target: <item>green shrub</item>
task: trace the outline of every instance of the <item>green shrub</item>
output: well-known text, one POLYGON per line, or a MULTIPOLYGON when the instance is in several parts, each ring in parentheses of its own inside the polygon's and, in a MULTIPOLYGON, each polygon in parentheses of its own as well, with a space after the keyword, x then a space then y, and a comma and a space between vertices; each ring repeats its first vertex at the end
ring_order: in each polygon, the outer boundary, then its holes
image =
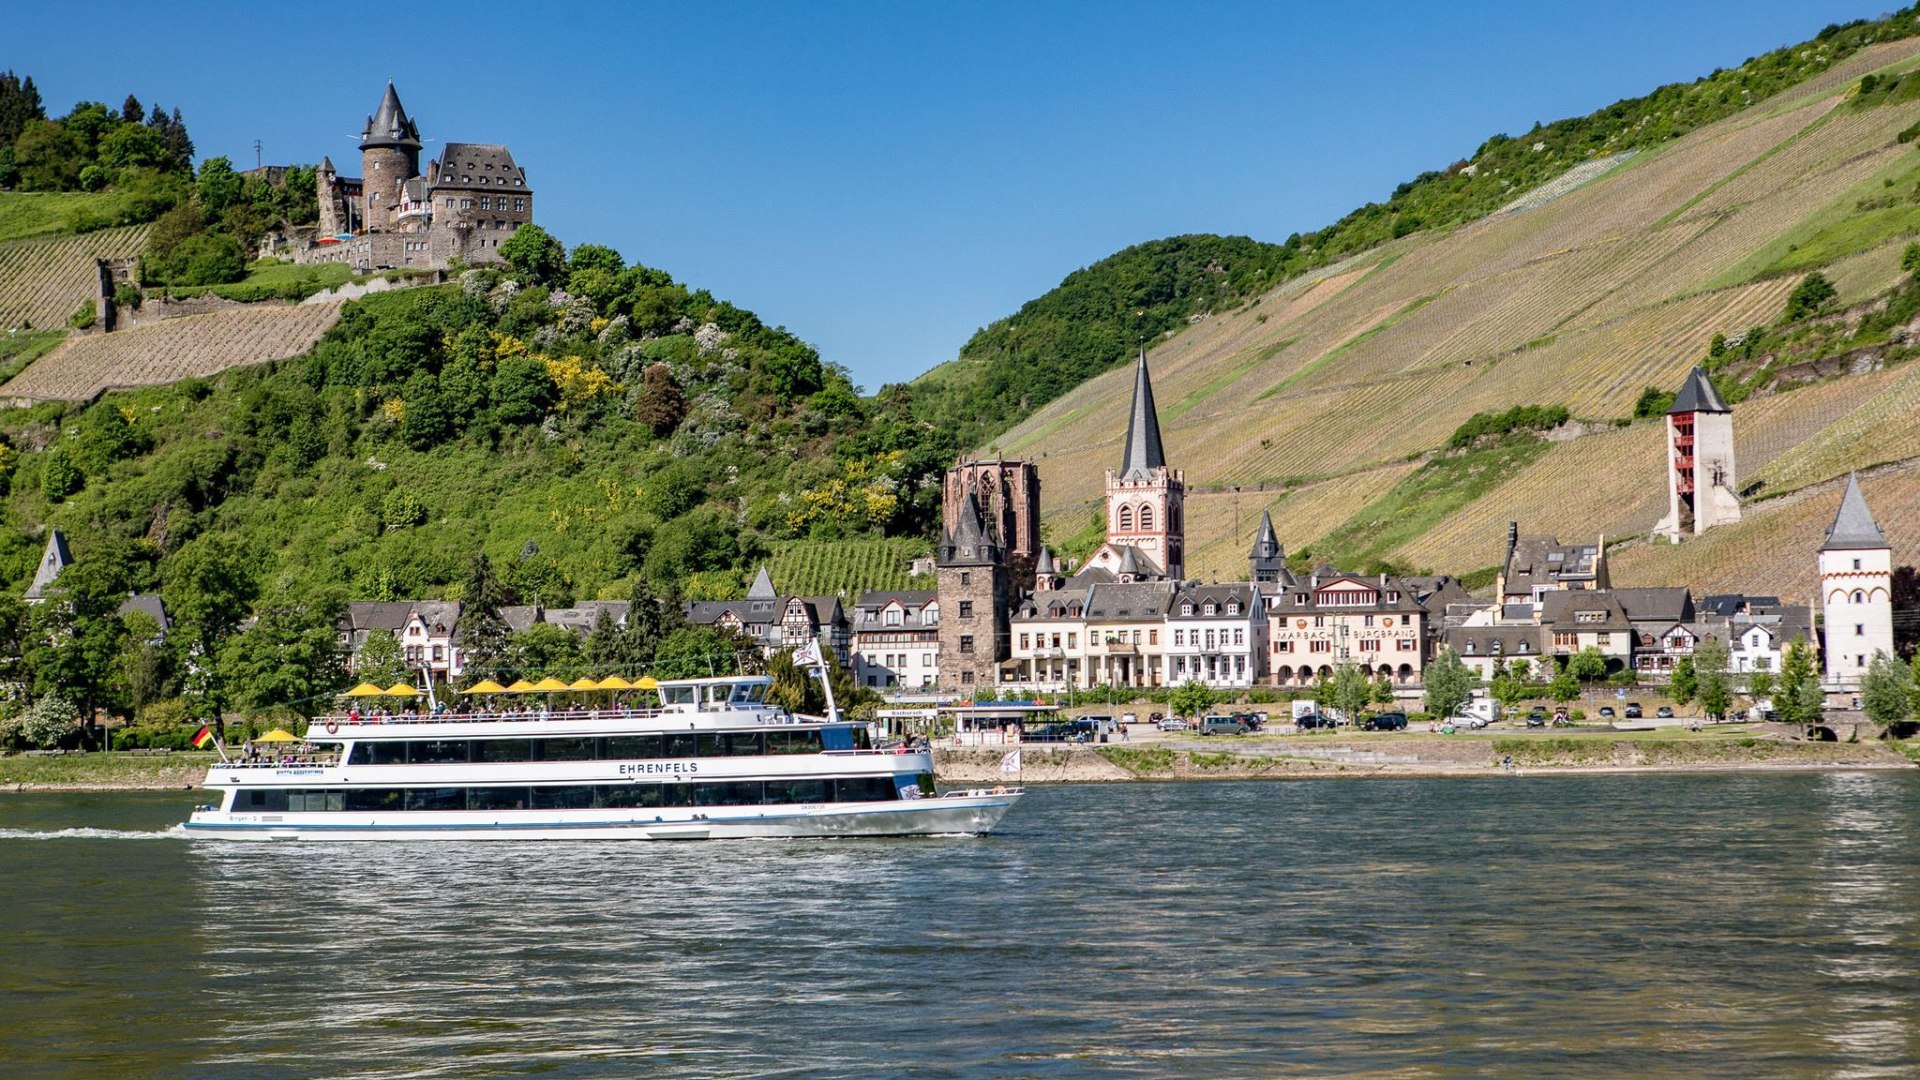
POLYGON ((78 491, 84 483, 84 472, 72 459, 64 447, 56 446, 49 449, 44 456, 41 479, 42 492, 49 501, 57 503, 78 491))
POLYGON ((1789 296, 1783 315, 1783 321, 1791 322, 1818 314, 1837 297, 1837 291, 1830 281, 1819 271, 1808 273, 1789 296))
POLYGON ((74 329, 84 331, 92 328, 96 324, 98 313, 95 300, 90 299, 83 302, 73 315, 69 318, 69 323, 74 329))
POLYGON ((1449 449, 1461 449, 1487 438, 1506 436, 1517 433, 1549 430, 1567 422, 1570 417, 1569 410, 1563 406, 1518 405, 1503 412, 1477 413, 1457 429, 1449 439, 1449 449))
POLYGON ((122 283, 116 287, 113 299, 116 305, 137 310, 141 305, 143 298, 143 293, 141 289, 130 283, 122 283))

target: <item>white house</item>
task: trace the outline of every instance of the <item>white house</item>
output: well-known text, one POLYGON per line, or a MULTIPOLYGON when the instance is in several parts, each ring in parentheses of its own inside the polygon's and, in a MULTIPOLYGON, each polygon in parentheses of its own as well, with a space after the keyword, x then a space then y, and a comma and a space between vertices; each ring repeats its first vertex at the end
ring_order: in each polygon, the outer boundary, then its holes
POLYGON ((939 628, 941 607, 936 590, 914 590, 906 591, 871 591, 860 594, 855 608, 852 633, 852 672, 857 684, 871 688, 931 688, 937 683, 939 668, 939 628))
POLYGON ((1176 592, 1166 620, 1166 666, 1168 683, 1175 686, 1193 680, 1213 688, 1234 689, 1254 686, 1265 674, 1268 623, 1265 607, 1253 584, 1211 584, 1187 583, 1176 592))

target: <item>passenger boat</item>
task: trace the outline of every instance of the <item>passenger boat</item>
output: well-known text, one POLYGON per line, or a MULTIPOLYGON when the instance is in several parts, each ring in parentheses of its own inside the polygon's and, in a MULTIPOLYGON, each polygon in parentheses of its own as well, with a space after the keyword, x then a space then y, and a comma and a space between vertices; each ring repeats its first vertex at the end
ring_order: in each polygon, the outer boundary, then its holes
POLYGON ((930 750, 874 748, 863 723, 800 717, 767 702, 767 675, 660 681, 660 706, 498 714, 474 712, 407 718, 332 716, 314 720, 306 737, 322 754, 278 761, 222 761, 209 769, 205 785, 220 801, 195 809, 184 828, 189 836, 228 839, 414 840, 419 839, 674 839, 936 835, 989 833, 1022 793, 1018 789, 994 788, 936 793, 930 750))

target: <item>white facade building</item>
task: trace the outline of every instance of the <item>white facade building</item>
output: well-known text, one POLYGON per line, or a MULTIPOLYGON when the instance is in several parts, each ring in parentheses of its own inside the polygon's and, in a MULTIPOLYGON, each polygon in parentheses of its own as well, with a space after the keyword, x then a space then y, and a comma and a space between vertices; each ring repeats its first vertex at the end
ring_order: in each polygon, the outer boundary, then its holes
POLYGON ((1176 593, 1166 620, 1166 667, 1169 686, 1195 681, 1217 690, 1252 687, 1264 677, 1267 640, 1267 618, 1264 604, 1252 584, 1210 584, 1188 583, 1176 593))
POLYGON ((1894 656, 1891 595, 1892 581, 1892 556, 1890 546, 1868 507, 1855 476, 1850 476, 1840 507, 1818 555, 1825 647, 1826 687, 1831 690, 1857 690, 1874 654, 1881 652, 1894 656))
POLYGON ((899 688, 914 689, 931 688, 937 683, 939 671, 939 647, 940 601, 935 590, 871 591, 860 594, 855 608, 853 630, 853 676, 858 684, 873 689, 899 688))

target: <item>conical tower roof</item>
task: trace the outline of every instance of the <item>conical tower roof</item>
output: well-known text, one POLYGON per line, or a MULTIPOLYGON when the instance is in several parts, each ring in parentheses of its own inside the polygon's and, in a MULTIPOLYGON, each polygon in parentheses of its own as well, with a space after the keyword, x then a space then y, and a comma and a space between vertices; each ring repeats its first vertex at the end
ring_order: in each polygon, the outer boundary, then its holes
POLYGON ((385 93, 375 114, 369 117, 363 133, 361 148, 394 147, 419 150, 421 146, 417 126, 406 114, 390 79, 385 93))
POLYGON ((1271 560, 1281 556, 1281 546, 1271 519, 1270 512, 1263 510, 1262 520, 1250 553, 1250 558, 1254 560, 1271 560))
POLYGON ((768 569, 764 565, 759 567, 746 595, 748 599, 776 599, 778 594, 771 581, 768 569))
POLYGON ((1834 522, 1828 530, 1821 551, 1880 549, 1889 547, 1887 540, 1874 519, 1859 486, 1856 474, 1850 474, 1848 484, 1834 522))
POLYGON ((50 594, 59 576, 73 561, 63 532, 58 527, 50 530, 43 556, 29 589, 25 595, 25 599, 44 599, 50 594))
POLYGON ((1140 348, 1122 467, 1122 479, 1145 479, 1153 469, 1165 468, 1165 458, 1143 343, 1140 348))
POLYGON ((1118 575, 1128 575, 1139 576, 1141 572, 1136 550, 1132 545, 1124 546, 1122 557, 1117 570, 1118 575))
POLYGON ((317 169, 318 173, 335 173, 336 169, 331 162, 330 156, 323 155, 323 158, 317 169))
POLYGON ((1056 573, 1056 563, 1053 555, 1049 548, 1043 545, 1040 550, 1036 560, 1035 571, 1037 575, 1051 575, 1056 573))
POLYGON ((1710 413, 1731 413, 1731 409, 1724 401, 1714 387, 1704 368, 1695 367, 1677 394, 1674 404, 1669 411, 1669 415, 1701 412, 1710 413))

